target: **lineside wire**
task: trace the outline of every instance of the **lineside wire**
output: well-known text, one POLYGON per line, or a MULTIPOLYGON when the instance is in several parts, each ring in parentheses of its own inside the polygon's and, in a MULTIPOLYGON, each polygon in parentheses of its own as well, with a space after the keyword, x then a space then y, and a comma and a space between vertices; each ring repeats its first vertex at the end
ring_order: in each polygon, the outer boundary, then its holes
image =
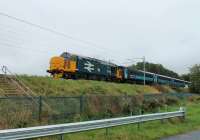
POLYGON ((0 12, 0 15, 14 20, 17 21, 21 22, 26 24, 40 29, 43 30, 47 31, 60 36, 76 41, 81 42, 83 43, 99 49, 108 50, 108 48, 102 47, 101 45, 101 47, 95 43, 88 41, 87 41, 73 37, 74 36, 67 35, 67 34, 56 31, 56 30, 45 27, 38 24, 33 23, 23 19, 13 16, 7 14, 2 12, 0 12))
MULTIPOLYGON (((11 35, 16 34, 16 35, 19 34, 18 31, 12 29, 14 28, 12 26, 8 26, 6 25, 0 24, 0 28, 4 29, 5 30, 7 31, 5 32, 9 32, 13 34, 11 35), (4 26, 3 28, 1 27, 4 26)), ((102 54, 102 51, 105 55, 105 53, 109 55, 109 56, 113 56, 114 57, 119 56, 117 54, 112 52, 113 51, 106 51, 106 50, 102 48, 98 48, 93 46, 92 45, 93 49, 97 49, 95 48, 99 49, 99 52, 100 50, 102 54)), ((73 47, 78 47, 79 46, 80 47, 80 45, 78 45, 78 46, 74 44, 73 47)), ((20 40, 27 41, 29 40, 26 40, 20 37, 22 39, 20 40)), ((81 47, 86 47, 85 45, 87 44, 85 44, 83 45, 85 46, 81 45, 81 47)), ((25 31, 25 29, 22 34, 27 32, 25 31)), ((45 42, 42 42, 42 44, 45 43, 45 42)), ((29 34, 31 33, 29 32, 28 32, 29 34)), ((90 46, 86 46, 88 47, 90 47, 90 46)), ((1 12, 0 14, 1 16, 1 12)), ((14 38, 16 38, 15 36, 14 38)), ((47 42, 49 41, 45 41, 47 42)))

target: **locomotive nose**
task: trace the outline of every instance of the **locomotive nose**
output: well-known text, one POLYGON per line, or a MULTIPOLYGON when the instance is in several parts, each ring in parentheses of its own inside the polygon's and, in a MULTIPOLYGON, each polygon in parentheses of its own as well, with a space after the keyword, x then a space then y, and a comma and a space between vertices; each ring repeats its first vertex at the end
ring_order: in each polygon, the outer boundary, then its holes
POLYGON ((52 57, 50 61, 50 69, 47 71, 52 74, 55 73, 59 73, 63 71, 64 71, 64 66, 65 62, 63 57, 59 57, 55 56, 57 57, 52 57))

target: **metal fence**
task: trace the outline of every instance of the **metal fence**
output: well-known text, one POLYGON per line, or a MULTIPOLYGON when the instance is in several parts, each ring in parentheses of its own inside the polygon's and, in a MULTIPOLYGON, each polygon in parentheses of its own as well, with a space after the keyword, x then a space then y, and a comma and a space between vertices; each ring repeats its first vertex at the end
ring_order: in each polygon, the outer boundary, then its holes
MULTIPOLYGON (((160 105, 160 99, 166 98, 170 97, 171 98, 187 99, 189 97, 194 96, 194 94, 185 93, 181 94, 167 94, 147 94, 143 96, 142 95, 136 96, 106 96, 102 95, 90 96, 63 97, 45 97, 39 96, 34 98, 36 102, 32 102, 31 98, 25 97, 0 97, 0 124, 1 128, 9 128, 24 127, 36 125, 39 123, 44 124, 64 123, 69 122, 76 121, 76 120, 80 121, 84 115, 84 119, 87 120, 116 117, 142 114, 143 111, 148 112, 148 109, 154 109, 160 105), (148 104, 145 108, 144 102, 148 104), (44 105, 47 103, 48 107, 44 105)), ((157 110, 151 112, 157 112, 157 110)))
MULTIPOLYGON (((0 100, 0 121, 7 119, 8 121, 17 120, 21 118, 26 119, 21 121, 32 120, 39 121, 46 120, 48 124, 53 122, 50 121, 55 121, 65 119, 63 118, 69 119, 71 115, 80 114, 82 109, 82 97, 44 97, 40 96, 38 97, 34 97, 34 101, 33 103, 32 98, 26 97, 1 97, 0 100), (48 107, 44 105, 47 103, 48 107)), ((1 122, 0 122, 1 125, 3 123, 1 122)), ((22 126, 17 126, 20 127, 24 127, 22 126)))
POLYGON ((64 139, 63 134, 65 134, 77 132, 81 132, 90 130, 94 130, 98 129, 107 128, 124 125, 137 123, 146 122, 150 121, 167 119, 172 118, 179 117, 183 119, 185 118, 185 110, 181 107, 179 111, 171 112, 159 113, 142 115, 125 117, 108 119, 91 121, 83 122, 72 123, 55 125, 44 126, 40 126, 28 128, 15 129, 5 130, 1 130, 0 133, 0 139, 3 140, 14 140, 12 139, 18 140, 34 138, 38 138, 47 136, 60 135, 61 135, 61 140, 63 140, 64 139))
POLYGON ((164 93, 162 94, 144 94, 144 97, 147 98, 152 98, 167 97, 176 97, 180 99, 186 99, 193 96, 200 96, 198 94, 190 93, 164 93))

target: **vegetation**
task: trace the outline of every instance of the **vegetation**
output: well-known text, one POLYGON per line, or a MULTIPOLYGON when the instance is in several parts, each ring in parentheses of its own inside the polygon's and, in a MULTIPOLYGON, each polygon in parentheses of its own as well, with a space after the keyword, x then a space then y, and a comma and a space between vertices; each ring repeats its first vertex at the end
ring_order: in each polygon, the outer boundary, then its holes
POLYGON ((200 93, 200 65, 194 65, 190 70, 190 78, 192 83, 191 87, 190 87, 192 92, 199 93, 200 93))
MULTIPOLYGON (((176 73, 166 68, 162 65, 161 64, 157 64, 146 62, 146 71, 159 74, 168 76, 176 78, 180 78, 180 76, 176 73)), ((143 70, 143 62, 139 62, 135 65, 130 66, 130 68, 141 70, 143 70)))
POLYGON ((182 76, 181 74, 181 79, 185 80, 186 81, 190 81, 190 74, 183 74, 182 76))
MULTIPOLYGON (((108 129, 108 137, 106 134, 106 130, 104 129, 92 131, 78 133, 65 135, 65 138, 69 140, 102 140, 106 139, 115 140, 134 140, 132 139, 141 140, 153 140, 158 139, 169 136, 187 132, 193 130, 200 129, 200 120, 199 116, 200 110, 200 105, 199 101, 194 101, 196 102, 188 102, 188 103, 184 105, 187 106, 187 116, 185 121, 183 123, 181 120, 177 119, 173 119, 165 120, 163 123, 159 121, 149 122, 141 124, 139 129, 138 131, 138 126, 137 124, 129 125, 122 126, 108 129)), ((176 105, 177 106, 172 106, 167 109, 168 111, 171 111, 178 110, 178 106, 176 105)), ((164 108, 163 111, 166 111, 164 108)), ((51 139, 55 139, 55 137, 51 139)))
POLYGON ((92 95, 102 94, 105 95, 134 95, 142 93, 162 93, 162 92, 166 93, 171 92, 169 93, 175 92, 177 91, 167 86, 146 86, 133 84, 119 83, 114 83, 102 81, 81 80, 63 80, 61 79, 55 80, 49 77, 29 76, 20 76, 23 81, 34 91, 39 95, 55 96, 60 95, 92 95))
MULTIPOLYGON (((44 125, 47 124, 64 123, 68 122, 98 119, 114 117, 123 116, 128 116, 131 114, 136 115, 141 112, 145 113, 150 112, 158 112, 159 108, 166 107, 164 106, 169 106, 181 103, 181 101, 178 97, 181 95, 175 96, 170 96, 171 94, 167 95, 169 96, 163 95, 146 96, 140 95, 132 96, 122 95, 124 96, 94 95, 90 95, 78 97, 70 98, 45 97, 35 98, 34 103, 30 99, 24 98, 9 98, 9 97, 0 100, 0 128, 11 128, 26 127, 36 125, 39 123, 44 125), (43 101, 43 104, 40 104, 40 101, 43 101)), ((185 97, 184 95, 180 97, 185 97)))
MULTIPOLYGON (((110 83, 101 81, 73 80, 53 80, 49 77, 25 76, 20 76, 21 79, 32 89, 39 95, 48 95, 52 96, 57 95, 91 95, 84 99, 84 111, 80 114, 73 116, 70 121, 77 121, 96 119, 134 114, 138 114, 140 112, 157 112, 163 109, 163 111, 176 110, 177 106, 181 106, 186 103, 175 97, 157 98, 153 98, 150 100, 145 100, 143 96, 139 94, 144 92, 149 93, 159 93, 162 91, 174 92, 176 91, 166 86, 160 87, 161 86, 155 87, 128 84, 110 83), (137 96, 122 96, 124 97, 118 96, 109 97, 108 95, 139 95, 137 96), (166 110, 166 106, 170 107, 166 110), (105 95, 107 96, 100 96, 105 95)), ((200 113, 199 104, 199 98, 193 97, 189 100, 194 102, 192 103, 187 103, 189 114, 186 122, 182 124, 178 119, 167 121, 161 125, 159 121, 142 124, 140 130, 137 129, 137 125, 131 125, 113 128, 109 129, 109 140, 136 139, 140 140, 145 139, 154 139, 191 130, 194 128, 199 128, 200 120, 197 114, 200 113)), ((9 128, 24 127, 38 125, 38 116, 37 112, 38 106, 29 106, 24 100, 24 103, 12 100, 12 102, 8 101, 1 102, 0 112, 1 110, 0 125, 1 128, 9 128), (30 107, 25 109, 24 108, 24 104, 30 107)), ((55 104, 52 100, 44 100, 51 108, 51 105, 56 109, 51 112, 42 112, 42 120, 41 124, 47 124, 52 122, 48 120, 48 116, 64 115, 59 110, 63 111, 68 107, 72 108, 67 100, 67 105, 59 101, 55 104), (50 104, 50 102, 54 103, 50 104)), ((85 140, 91 139, 99 140, 106 139, 105 130, 98 130, 82 133, 71 134, 64 136, 68 139, 85 140)), ((77 107, 73 106, 73 110, 77 107)), ((61 123, 59 119, 57 123, 61 123)), ((66 118, 65 122, 69 121, 66 118)))

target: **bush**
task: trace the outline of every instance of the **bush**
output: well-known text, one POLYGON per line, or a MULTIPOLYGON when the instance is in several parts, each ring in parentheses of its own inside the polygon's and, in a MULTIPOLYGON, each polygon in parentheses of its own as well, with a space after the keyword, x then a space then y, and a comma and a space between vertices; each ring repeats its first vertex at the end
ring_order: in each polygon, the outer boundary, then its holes
POLYGON ((84 111, 88 118, 100 118, 115 117, 123 115, 137 114, 139 109, 141 108, 143 101, 143 96, 85 96, 85 104, 84 111))
POLYGON ((190 90, 195 93, 200 93, 200 64, 196 64, 198 65, 194 65, 190 70, 190 74, 188 75, 190 75, 190 79, 192 83, 190 86, 190 90))
POLYGON ((0 113, 1 111, 0 120, 0 126, 2 129, 15 128, 23 128, 29 126, 30 124, 34 124, 35 122, 33 118, 32 110, 26 109, 22 109, 22 107, 14 103, 10 103, 5 105, 1 104, 0 113))
POLYGON ((188 99, 188 101, 193 102, 197 102, 195 101, 199 102, 200 101, 200 97, 198 96, 190 96, 188 99))
POLYGON ((143 103, 143 111, 146 111, 144 112, 148 111, 147 112, 152 111, 156 109, 156 108, 160 106, 160 104, 158 100, 159 99, 154 98, 153 99, 147 100, 146 99, 143 103))
POLYGON ((166 104, 169 105, 174 105, 179 103, 179 99, 177 97, 167 96, 166 99, 166 104))

